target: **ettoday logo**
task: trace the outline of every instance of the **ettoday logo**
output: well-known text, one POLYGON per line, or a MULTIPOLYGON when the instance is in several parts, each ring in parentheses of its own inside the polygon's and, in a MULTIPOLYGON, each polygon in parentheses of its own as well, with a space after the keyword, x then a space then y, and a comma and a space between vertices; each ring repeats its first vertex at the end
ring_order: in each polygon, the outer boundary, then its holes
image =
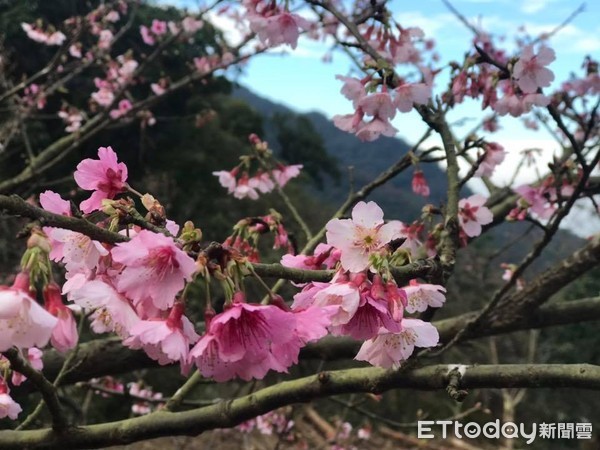
POLYGON ((482 436, 489 439, 524 439, 527 444, 534 442, 536 438, 549 439, 592 439, 592 423, 547 423, 517 424, 513 422, 502 423, 498 420, 482 424, 471 422, 464 424, 454 420, 418 421, 418 438, 422 439, 447 438, 449 432, 453 432, 454 436, 459 439, 465 438, 474 439, 482 436), (434 425, 441 426, 441 434, 434 434, 437 430, 434 425))

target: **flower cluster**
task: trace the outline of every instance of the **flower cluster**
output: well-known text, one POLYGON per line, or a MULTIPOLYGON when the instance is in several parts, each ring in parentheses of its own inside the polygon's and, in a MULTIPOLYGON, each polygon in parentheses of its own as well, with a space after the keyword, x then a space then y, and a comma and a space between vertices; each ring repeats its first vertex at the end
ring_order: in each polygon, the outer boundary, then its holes
POLYGON ((29 38, 36 42, 44 44, 50 46, 59 46, 63 44, 67 38, 66 38, 65 34, 60 31, 55 30, 51 28, 44 30, 36 24, 21 23, 21 27, 26 33, 29 38))
POLYGON ((338 267, 337 273, 330 283, 308 283, 294 298, 292 311, 301 311, 310 308, 319 307, 328 311, 330 323, 329 332, 335 335, 345 335, 365 342, 355 358, 384 367, 397 366, 411 355, 415 346, 428 347, 438 345, 438 331, 430 324, 413 318, 405 317, 405 313, 423 311, 429 307, 441 307, 445 299, 442 286, 421 284, 414 280, 408 288, 399 288, 387 270, 395 252, 390 246, 393 241, 404 238, 403 223, 396 221, 384 223, 382 210, 373 202, 359 202, 353 209, 351 219, 333 219, 327 225, 327 245, 317 249, 313 257, 285 257, 281 263, 293 267, 338 267))
POLYGON ((268 47, 276 47, 283 44, 289 45, 292 49, 296 48, 300 33, 311 29, 311 24, 308 20, 298 14, 292 13, 287 10, 287 2, 284 10, 275 2, 266 2, 262 0, 257 1, 244 1, 243 3, 247 10, 246 19, 249 23, 251 31, 256 33, 262 44, 268 47))
MULTIPOLYGON (((189 222, 182 229, 166 219, 163 206, 149 194, 141 195, 141 203, 149 211, 145 219, 163 227, 164 234, 127 224, 122 218, 135 208, 133 200, 116 197, 127 192, 138 193, 127 184, 128 170, 110 147, 100 147, 97 159, 87 159, 78 164, 75 179, 80 188, 94 192, 78 206, 86 213, 100 210, 110 217, 97 224, 121 233, 123 243, 101 243, 81 233, 56 227, 46 227, 31 234, 22 270, 12 287, 0 287, 0 352, 14 346, 26 350, 33 367, 41 368, 40 350, 50 342, 61 353, 74 347, 79 339, 72 310, 81 311, 89 317, 92 330, 97 333, 112 332, 121 337, 125 346, 142 350, 161 365, 178 363, 185 375, 193 365, 206 377, 221 381, 239 378, 246 380, 263 378, 269 371, 285 372, 298 361, 300 348, 329 334, 348 336, 364 342, 356 358, 384 367, 395 367, 410 356, 415 347, 429 347, 438 344, 438 334, 433 325, 407 315, 442 306, 445 300, 443 287, 413 281, 403 289, 396 284, 390 270, 400 254, 411 255, 410 245, 417 245, 410 227, 398 221, 384 222, 382 210, 373 202, 360 202, 353 209, 351 219, 333 219, 326 226, 327 243, 318 244, 313 255, 292 255, 292 247, 280 215, 273 210, 266 216, 241 220, 230 239, 213 254, 197 246, 202 233, 189 222), (267 231, 275 234, 274 248, 284 248, 289 252, 281 259, 284 266, 308 269, 335 269, 335 275, 329 283, 312 282, 301 286, 290 308, 279 296, 269 292, 269 303, 250 303, 240 288, 240 274, 256 273, 249 265, 254 258, 235 246, 237 242, 254 240, 253 251, 257 254, 256 239, 267 231), (198 335, 194 322, 186 316, 187 287, 195 278, 214 274, 226 293, 222 312, 216 313, 209 301, 205 308, 205 332, 198 335), (49 260, 63 263, 66 273, 62 288, 50 278, 49 260), (42 284, 45 308, 37 303, 29 289, 42 284), (188 255, 190 248, 198 257, 196 261, 188 255)), ((39 198, 45 211, 68 217, 76 214, 76 207, 52 191, 46 191, 39 198)), ((156 396, 135 391, 132 396, 141 398, 133 412, 144 415, 150 407, 144 396, 157 403, 156 396)), ((466 216, 478 218, 476 201, 461 206, 466 216)), ((7 399, 4 414, 12 417, 19 412, 7 399)), ((274 181, 283 185, 288 180, 282 169, 274 181)), ((8 386, 0 383, 0 395, 8 395, 8 386)), ((15 386, 23 379, 16 375, 15 386)))
POLYGON ((242 158, 242 162, 230 171, 217 171, 212 174, 217 176, 221 186, 227 189, 229 194, 233 195, 237 199, 249 198, 255 200, 259 198, 259 193, 265 194, 270 192, 277 188, 283 188, 290 180, 299 176, 300 172, 303 167, 303 164, 287 165, 287 166, 279 162, 274 162, 273 167, 265 168, 266 162, 271 160, 271 153, 268 147, 268 143, 259 139, 255 134, 250 134, 249 139, 252 145, 253 154, 242 158), (262 165, 250 176, 251 165, 256 159, 262 165))
POLYGON ((390 120, 395 117, 396 111, 407 112, 412 109, 413 104, 424 104, 428 102, 431 95, 431 87, 423 83, 405 83, 390 92, 384 84, 380 92, 368 92, 378 88, 369 75, 361 80, 349 77, 337 76, 337 78, 344 82, 341 92, 346 98, 352 101, 355 112, 351 114, 334 116, 333 120, 335 125, 342 130, 353 133, 363 141, 373 141, 381 135, 393 137, 398 130, 391 125, 390 120))

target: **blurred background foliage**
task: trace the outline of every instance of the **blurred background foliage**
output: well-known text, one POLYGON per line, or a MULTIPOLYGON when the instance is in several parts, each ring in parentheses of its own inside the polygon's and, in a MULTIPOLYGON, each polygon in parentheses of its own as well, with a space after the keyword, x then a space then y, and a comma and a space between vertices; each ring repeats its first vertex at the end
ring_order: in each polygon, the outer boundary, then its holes
MULTIPOLYGON (((233 82, 233 73, 193 84, 163 100, 152 110, 157 122, 153 127, 142 126, 137 119, 103 130, 55 168, 18 193, 28 197, 49 188, 77 201, 84 197, 72 180, 73 169, 82 158, 94 157, 99 146, 112 146, 129 168, 130 182, 139 191, 152 193, 165 206, 170 217, 180 223, 190 219, 203 230, 206 241, 222 241, 230 234, 232 226, 243 217, 265 215, 271 207, 286 215, 286 207, 275 193, 262 196, 258 201, 233 199, 218 183, 212 171, 232 169, 248 149, 248 135, 253 132, 266 139, 283 162, 304 164, 303 176, 291 182, 286 191, 314 231, 321 227, 352 188, 356 190, 405 154, 410 145, 397 139, 383 138, 374 143, 360 143, 355 137, 339 131, 322 115, 315 113, 302 115, 260 97, 233 82)), ((600 363, 599 339, 595 322, 541 330, 536 336, 528 332, 513 333, 494 340, 480 339, 457 347, 443 357, 446 363, 490 363, 495 356, 500 363, 527 362, 533 341, 533 362, 600 363)), ((533 242, 536 232, 523 223, 505 223, 479 239, 461 253, 458 267, 448 286, 448 302, 435 317, 442 318, 481 307, 501 282, 500 262, 517 263, 529 249, 522 242, 533 242)), ((41 68, 55 50, 30 41, 19 25, 40 18, 55 24, 74 14, 84 14, 99 2, 70 0, 36 1, 0 0, 0 35, 8 60, 6 77, 16 80, 41 68)), ((367 397, 361 407, 399 423, 425 418, 432 420, 450 417, 479 403, 483 406, 467 418, 484 422, 502 417, 507 410, 499 390, 473 391, 464 404, 456 404, 443 392, 424 393, 401 390, 384 394, 380 401, 367 397)), ((516 422, 594 422, 594 430, 600 429, 599 396, 598 392, 559 390, 530 390, 514 410, 516 422)), ((437 165, 422 166, 431 188, 431 197, 425 200, 412 194, 410 189, 411 169, 402 174, 371 196, 383 207, 387 218, 411 222, 418 218, 425 203, 441 204, 445 196, 446 177, 437 165)), ((147 81, 165 76, 175 80, 190 71, 193 57, 202 55, 223 39, 208 25, 193 45, 180 45, 159 60, 132 91, 138 97, 149 90, 147 81)), ((84 385, 64 388, 64 398, 74 418, 91 423, 128 417, 131 413, 131 399, 93 396, 84 385)), ((229 397, 284 379, 321 370, 354 366, 352 361, 322 363, 310 360, 293 369, 290 375, 273 374, 261 382, 203 386, 194 394, 200 399, 229 397)), ((64 135, 64 124, 54 112, 60 108, 60 100, 51 97, 46 108, 26 123, 33 148, 40 150, 64 135)), ((17 267, 25 241, 13 239, 25 222, 4 217, 0 217, 0 280, 7 280, 17 267)), ((138 25, 150 23, 152 18, 174 20, 183 13, 175 8, 142 5, 137 9, 135 23, 111 54, 118 55, 130 49, 146 54, 150 49, 141 42, 138 25)), ((182 378, 174 367, 133 372, 121 378, 124 382, 140 380, 168 395, 181 384, 182 378)), ((574 251, 584 241, 562 230, 534 269, 533 274, 574 251)), ((554 301, 596 296, 600 291, 600 272, 597 268, 557 294, 554 301)), ((18 172, 24 163, 25 147, 18 139, 0 154, 0 178, 5 179, 18 172)), ((377 420, 328 400, 315 402, 323 418, 343 417, 356 425, 367 421, 377 426, 377 420)), ((68 84, 64 97, 72 104, 85 105, 95 77, 103 74, 91 70, 68 84)), ((531 448, 577 448, 577 441, 537 441, 531 448)), ((297 240, 303 240, 294 222, 286 218, 284 223, 297 240)), ((11 117, 4 105, 0 105, 0 125, 11 117)), ((27 414, 37 402, 19 399, 27 414)), ((282 253, 273 250, 264 260, 277 261, 282 253)), ((355 401, 357 396, 346 396, 345 400, 355 401)), ((295 289, 286 289, 287 299, 295 289)))

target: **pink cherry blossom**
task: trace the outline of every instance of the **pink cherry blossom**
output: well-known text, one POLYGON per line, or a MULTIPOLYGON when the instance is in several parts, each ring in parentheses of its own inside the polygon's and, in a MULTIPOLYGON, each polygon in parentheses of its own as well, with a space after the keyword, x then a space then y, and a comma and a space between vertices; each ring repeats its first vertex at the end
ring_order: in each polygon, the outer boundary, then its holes
POLYGON ((501 145, 494 142, 490 143, 486 143, 484 147, 485 155, 478 168, 474 175, 480 177, 487 176, 491 176, 494 171, 496 166, 500 164, 505 160, 506 152, 501 145))
POLYGON ((306 308, 310 305, 324 308, 335 307, 330 318, 332 325, 336 326, 343 325, 349 322, 356 313, 361 302, 360 292, 356 283, 348 281, 333 282, 329 285, 325 284, 321 285, 321 289, 310 288, 307 290, 308 296, 298 295, 294 297, 293 309, 306 308))
POLYGON ((118 278, 116 284, 119 291, 124 293, 135 302, 140 302, 150 299, 154 306, 163 310, 172 306, 176 295, 184 286, 185 281, 191 281, 192 275, 196 270, 195 261, 176 246, 172 238, 146 230, 142 230, 128 242, 120 243, 110 251, 114 261, 125 266, 118 278))
POLYGON ((46 33, 36 27, 31 25, 27 23, 21 23, 21 27, 26 33, 29 38, 36 42, 46 44, 48 40, 48 37, 46 33))
POLYGON ((374 202, 365 203, 361 201, 353 208, 352 219, 334 219, 328 222, 326 226, 327 231, 326 235, 328 243, 341 251, 341 264, 344 269, 353 272, 359 272, 368 268, 370 264, 369 259, 371 255, 381 251, 386 244, 400 236, 402 224, 395 220, 384 225, 382 209, 374 202))
MULTIPOLYGON (((100 242, 94 241, 86 235, 69 230, 51 227, 44 227, 43 229, 50 241, 52 250, 49 255, 50 259, 58 262, 62 261, 65 263, 67 270, 70 274, 81 272, 88 273, 97 267, 101 257, 108 255, 108 252, 100 242)), ((48 190, 40 195, 40 203, 45 210, 62 215, 71 216, 71 210, 69 202, 61 198, 59 194, 48 190)))
MULTIPOLYGON (((233 304, 220 314, 211 319, 207 318, 207 332, 198 342, 190 352, 190 359, 194 361, 204 376, 213 378, 217 381, 224 381, 237 376, 245 380, 253 378, 262 379, 269 370, 286 372, 291 360, 295 360, 295 355, 286 355, 284 351, 286 345, 296 343, 298 338, 295 332, 296 320, 293 314, 273 305, 252 305, 245 303, 242 293, 236 293, 233 304)), ((292 345, 293 352, 297 352, 297 347, 292 345)))
POLYGON ((56 283, 52 282, 46 286, 43 292, 46 310, 58 319, 58 321, 52 332, 51 341, 53 347, 60 352, 65 352, 75 347, 79 339, 77 327, 72 311, 63 304, 61 296, 61 289, 56 283))
POLYGON ((70 202, 61 198, 60 194, 54 192, 50 190, 47 190, 40 194, 39 199, 41 205, 44 210, 54 213, 67 216, 71 216, 71 209, 70 202))
POLYGON ((142 25, 141 27, 140 25, 140 33, 142 37, 143 42, 148 45, 153 46, 156 42, 154 37, 147 26, 142 25))
MULTIPOLYGON (((36 347, 32 347, 27 350, 27 354, 25 358, 33 369, 40 371, 43 369, 43 358, 42 360, 43 352, 36 347)), ((12 374, 11 381, 14 386, 18 386, 24 382, 28 378, 20 373, 13 370, 12 374)))
POLYGON ((424 226, 422 222, 416 221, 410 224, 405 224, 401 222, 400 237, 405 239, 401 246, 401 248, 409 250, 412 256, 417 256, 419 253, 423 244, 420 236, 423 230, 424 226))
POLYGON ((366 123, 356 131, 356 136, 362 141, 370 142, 375 140, 381 135, 389 137, 395 136, 398 130, 390 124, 388 120, 375 116, 372 120, 366 123))
POLYGON ((8 417, 13 420, 16 420, 19 414, 22 410, 19 404, 15 402, 9 394, 9 390, 7 385, 3 378, 0 377, 0 419, 3 418, 8 417))
POLYGON ((161 21, 156 19, 153 19, 151 26, 151 30, 156 36, 160 36, 166 33, 167 31, 167 25, 165 21, 161 21))
POLYGON ((275 187, 275 182, 270 172, 260 172, 252 178, 256 184, 256 188, 259 192, 264 193, 268 193, 272 191, 275 187))
POLYGON ((125 297, 117 292, 113 286, 104 280, 98 279, 89 281, 85 282, 82 286, 72 290, 68 294, 70 300, 89 311, 94 311, 92 317, 92 328, 96 333, 115 332, 122 337, 129 336, 129 331, 140 319, 133 307, 125 297))
POLYGON ((250 25, 251 29, 257 34, 262 43, 270 47, 275 47, 283 44, 287 44, 293 49, 297 48, 297 43, 300 31, 305 31, 310 29, 311 25, 309 21, 296 14, 285 11, 281 13, 272 15, 265 18, 261 17, 251 16, 250 25))
POLYGON ((430 189, 425 178, 424 173, 420 170, 414 170, 411 185, 413 193, 426 197, 430 195, 430 189))
POLYGON ((400 332, 401 328, 399 320, 397 321, 393 318, 389 306, 387 297, 375 297, 368 292, 362 291, 359 304, 356 311, 347 323, 338 327, 332 327, 332 334, 344 335, 348 335, 355 339, 362 340, 373 338, 377 335, 381 327, 391 332, 400 332))
POLYGON ((12 287, 0 286, 0 351, 4 351, 14 346, 19 348, 44 347, 49 341, 58 320, 44 309, 29 295, 28 290, 29 283, 27 275, 22 273, 17 276, 12 287))
POLYGON ((62 32, 58 31, 56 31, 48 36, 47 45, 54 45, 59 46, 63 44, 67 38, 66 37, 62 32))
POLYGON ((519 88, 525 93, 535 93, 540 88, 547 87, 554 79, 554 75, 550 69, 544 67, 555 60, 555 54, 553 50, 544 46, 540 47, 538 53, 534 55, 533 45, 528 45, 523 48, 521 56, 514 66, 513 72, 513 76, 517 81, 519 88))
POLYGON ((280 187, 284 187, 288 182, 290 180, 298 176, 303 166, 302 164, 298 164, 286 166, 281 165, 276 169, 275 169, 270 173, 280 187))
POLYGON ((484 205, 487 199, 480 195, 476 194, 465 199, 461 199, 458 204, 459 208, 459 221, 461 229, 463 230, 468 237, 475 237, 481 234, 482 230, 482 225, 490 224, 493 220, 493 213, 486 207, 484 205))
POLYGON ((247 173, 244 172, 241 177, 237 180, 237 184, 233 190, 233 196, 238 199, 243 199, 247 197, 253 200, 257 200, 259 197, 257 190, 259 185, 259 181, 254 178, 249 178, 247 173))
POLYGON ((125 115, 129 111, 133 108, 132 104, 131 103, 128 99, 124 99, 120 101, 119 100, 118 108, 114 110, 111 110, 109 114, 112 119, 116 119, 121 117, 125 115))
POLYGON ((188 16, 182 20, 181 24, 184 31, 186 33, 192 34, 199 30, 204 26, 204 22, 202 20, 198 20, 192 17, 188 16))
POLYGON ((92 99, 101 106, 107 107, 113 103, 114 99, 114 94, 112 90, 108 88, 104 87, 91 94, 92 99))
POLYGON ((293 268, 315 270, 323 269, 323 266, 328 269, 333 268, 339 260, 341 253, 328 244, 321 243, 316 246, 313 256, 305 255, 284 255, 281 259, 281 264, 284 266, 293 268))
POLYGON ((423 283, 419 283, 415 280, 411 280, 409 286, 402 287, 407 297, 407 305, 405 309, 407 313, 423 312, 429 307, 437 308, 442 306, 445 301, 445 294, 446 290, 443 286, 423 283))
POLYGON ((393 103, 399 112, 410 112, 414 104, 422 105, 427 103, 431 96, 431 87, 424 83, 405 83, 395 89, 394 94, 393 103))
POLYGON ((384 121, 388 121, 394 117, 396 113, 396 109, 392 102, 391 96, 386 90, 362 97, 358 102, 358 106, 362 108, 362 110, 365 114, 379 118, 384 121))
POLYGON ((354 133, 363 128, 366 124, 363 120, 364 114, 360 108, 353 114, 341 115, 335 115, 332 119, 335 126, 340 129, 347 132, 354 133))
POLYGON ((109 49, 112 44, 112 42, 114 38, 112 31, 105 29, 100 32, 99 37, 98 44, 98 48, 106 50, 109 49))
POLYGON ((528 185, 521 185, 513 190, 520 195, 526 204, 525 208, 529 210, 541 219, 548 219, 553 215, 557 208, 557 206, 551 203, 548 198, 552 197, 545 186, 532 187, 528 185))
POLYGON ((365 88, 363 82, 359 79, 337 75, 335 78, 344 82, 344 84, 340 92, 349 100, 352 100, 354 108, 357 108, 359 103, 362 98, 366 96, 365 88))
POLYGON ((78 112, 67 112, 62 110, 58 112, 59 117, 68 125, 65 129, 66 132, 71 133, 78 131, 81 127, 84 119, 82 114, 78 112))
POLYGON ((143 348, 150 358, 157 360, 162 365, 178 361, 182 364, 182 372, 187 374, 189 346, 194 343, 201 337, 195 333, 193 324, 183 315, 184 307, 182 303, 176 303, 166 319, 153 319, 140 321, 129 329, 130 336, 123 344, 134 349, 143 348))
POLYGON ((125 190, 128 173, 127 166, 123 163, 119 163, 116 154, 111 147, 100 147, 98 150, 98 160, 90 159, 86 159, 79 163, 74 174, 75 180, 80 187, 85 190, 94 190, 92 196, 88 199, 82 202, 80 206, 82 211, 86 213, 101 209, 103 199, 112 199, 119 193, 125 190))
POLYGON ((218 177, 219 182, 221 186, 227 189, 230 194, 234 192, 237 183, 236 176, 238 171, 234 169, 233 171, 220 171, 212 172, 212 174, 218 177))
POLYGON ((384 329, 381 329, 378 336, 363 343, 355 359, 361 361, 366 361, 375 366, 386 368, 398 367, 401 362, 409 358, 412 354, 415 347, 432 347, 438 344, 439 340, 439 334, 436 328, 431 324, 418 319, 409 319, 407 318, 402 320, 402 331, 398 333, 391 333, 384 329))
POLYGON ((166 90, 161 84, 157 83, 152 83, 150 87, 151 87, 152 92, 158 96, 164 94, 166 90))
POLYGON ((120 16, 118 12, 113 10, 113 11, 108 12, 105 17, 106 20, 113 23, 117 22, 120 18, 120 16))
POLYGON ((47 234, 51 241, 52 249, 49 257, 56 262, 62 261, 70 274, 79 273, 89 273, 98 266, 101 258, 108 255, 108 250, 99 242, 94 240, 83 234, 69 230, 58 228, 51 228, 47 234))
MULTIPOLYGON (((295 320, 294 332, 290 340, 284 343, 274 342, 271 348, 274 357, 287 372, 287 368, 298 363, 298 358, 300 349, 310 342, 320 339, 328 334, 328 328, 331 324, 330 317, 333 312, 331 308, 312 307, 302 310, 295 310, 292 315, 295 320)), ((290 309, 281 301, 285 311, 290 309)))

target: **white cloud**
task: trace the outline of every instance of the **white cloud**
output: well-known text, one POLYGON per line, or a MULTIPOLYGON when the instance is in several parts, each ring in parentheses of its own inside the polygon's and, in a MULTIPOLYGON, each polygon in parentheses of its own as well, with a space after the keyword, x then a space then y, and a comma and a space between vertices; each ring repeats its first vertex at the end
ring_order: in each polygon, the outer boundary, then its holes
POLYGON ((224 14, 218 14, 213 10, 205 14, 205 18, 217 28, 222 31, 228 43, 235 46, 241 43, 244 39, 248 32, 248 30, 242 27, 240 23, 224 14))
POLYGON ((527 14, 534 14, 539 12, 546 8, 549 2, 548 0, 525 0, 521 5, 521 11, 527 14))
POLYGON ((422 29, 427 37, 434 37, 442 31, 458 25, 456 17, 450 13, 441 13, 433 15, 427 15, 420 11, 407 11, 396 14, 395 18, 403 27, 418 27, 422 29))

